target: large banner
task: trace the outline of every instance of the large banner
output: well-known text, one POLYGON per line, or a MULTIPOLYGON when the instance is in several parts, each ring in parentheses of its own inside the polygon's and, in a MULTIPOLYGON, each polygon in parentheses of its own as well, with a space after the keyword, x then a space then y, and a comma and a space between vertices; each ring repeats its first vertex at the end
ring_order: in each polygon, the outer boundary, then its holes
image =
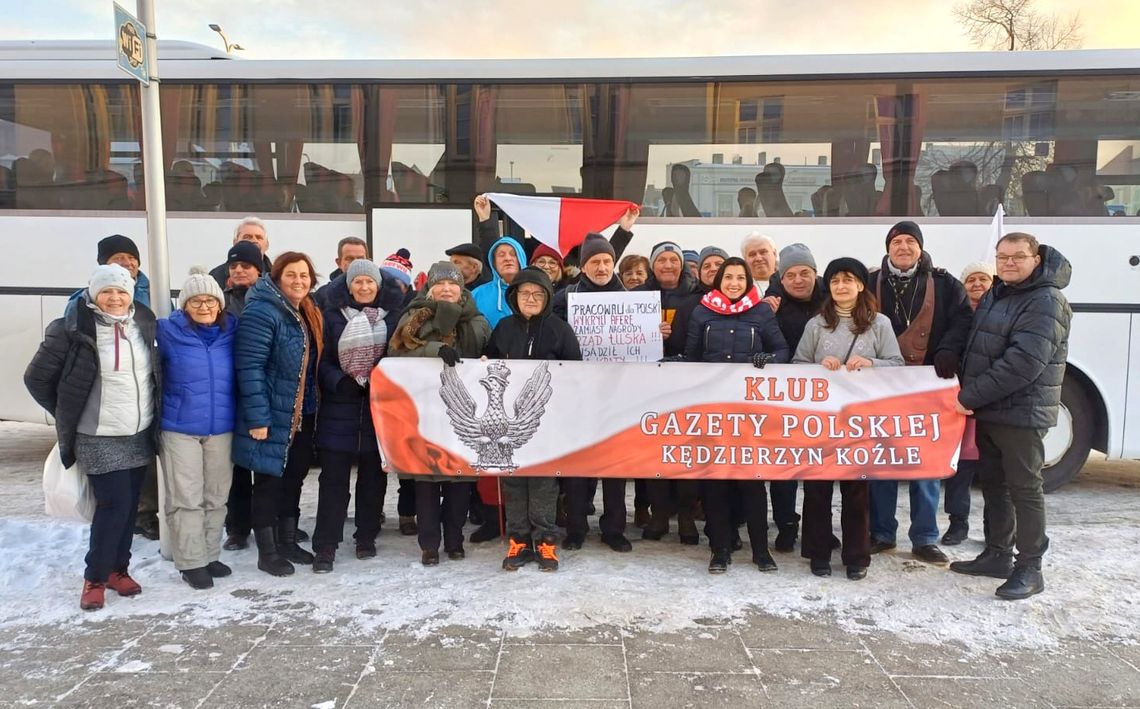
POLYGON ((901 367, 831 372, 818 365, 771 365, 762 370, 740 364, 668 363, 605 363, 510 360, 465 361, 451 369, 435 358, 384 358, 371 375, 371 406, 386 470, 402 473, 448 475, 493 475, 740 479, 941 479, 953 474, 966 419, 955 411, 958 382, 937 378, 932 367, 901 367))

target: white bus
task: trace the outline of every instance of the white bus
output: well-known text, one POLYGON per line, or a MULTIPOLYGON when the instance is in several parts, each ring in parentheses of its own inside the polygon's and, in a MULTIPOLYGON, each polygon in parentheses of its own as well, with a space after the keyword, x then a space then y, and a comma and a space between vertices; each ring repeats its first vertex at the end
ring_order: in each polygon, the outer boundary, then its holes
MULTIPOLYGON (((1075 476, 1092 448, 1113 457, 1140 458, 1140 375, 1140 312, 1140 50, 1103 51, 577 60, 397 61, 234 61, 198 44, 166 43, 160 49, 171 284, 177 287, 190 265, 221 263, 239 219, 254 213, 269 223, 270 253, 297 248, 312 254, 320 269, 332 270, 336 241, 345 236, 367 237, 376 257, 407 247, 418 272, 442 256, 443 248, 473 237, 468 209, 475 194, 491 191, 629 199, 644 210, 627 253, 648 254, 652 244, 667 237, 693 249, 714 243, 734 252, 745 234, 758 229, 782 244, 808 243, 821 264, 841 254, 879 263, 888 226, 905 217, 920 223, 935 264, 953 272, 984 256, 994 207, 1003 203, 1009 229, 1029 231, 1070 258, 1073 282, 1065 292, 1075 311, 1061 422, 1047 438, 1049 489, 1075 476)), ((97 240, 113 232, 131 236, 146 251, 138 89, 115 65, 111 44, 96 42, 0 42, 0 234, 6 248, 0 272, 0 418, 43 421, 44 415, 25 393, 20 377, 47 324, 90 273, 97 240)))

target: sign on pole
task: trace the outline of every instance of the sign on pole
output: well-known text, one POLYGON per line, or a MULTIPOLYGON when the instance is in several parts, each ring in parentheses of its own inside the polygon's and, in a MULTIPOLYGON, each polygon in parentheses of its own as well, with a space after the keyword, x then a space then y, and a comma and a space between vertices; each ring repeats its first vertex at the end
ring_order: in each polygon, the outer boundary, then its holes
POLYGON ((144 85, 149 85, 150 79, 147 62, 146 51, 146 27, 123 8, 116 3, 114 7, 115 25, 116 29, 117 63, 120 68, 138 80, 144 85))

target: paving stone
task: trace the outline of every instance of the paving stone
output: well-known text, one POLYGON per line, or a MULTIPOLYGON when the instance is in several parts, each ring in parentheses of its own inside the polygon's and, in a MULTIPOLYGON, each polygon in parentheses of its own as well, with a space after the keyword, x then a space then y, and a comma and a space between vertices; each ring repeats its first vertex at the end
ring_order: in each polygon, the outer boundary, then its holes
POLYGON ((350 626, 332 623, 318 624, 303 622, 292 622, 288 615, 277 616, 284 622, 277 623, 267 631, 263 644, 267 646, 288 646, 305 647, 340 646, 373 647, 382 636, 366 636, 350 626))
POLYGON ((534 631, 508 629, 504 637, 504 643, 511 645, 564 644, 605 645, 622 645, 622 629, 618 626, 604 625, 584 629, 572 630, 545 629, 534 631))
POLYGON ((410 633, 392 633, 387 635, 380 644, 374 663, 378 671, 396 670, 413 671, 493 670, 496 664, 501 643, 498 634, 488 630, 467 628, 462 633, 453 631, 432 633, 422 638, 410 633))
POLYGON ((0 652, 0 683, 4 700, 25 703, 50 701, 76 686, 89 674, 102 668, 113 658, 115 651, 103 648, 94 648, 66 643, 56 647, 29 647, 7 648, 0 652))
POLYGON ((210 698, 209 705, 242 707, 259 706, 308 706, 335 700, 335 706, 342 706, 369 660, 371 649, 358 647, 258 647, 247 656, 234 672, 226 676, 210 698))
POLYGON ((380 670, 366 675, 361 680, 347 707, 354 709, 359 708, 420 706, 425 707, 444 707, 458 709, 466 707, 485 707, 495 675, 491 672, 470 671, 450 672, 443 671, 427 672, 393 672, 380 670))
POLYGON ((800 651, 778 650, 753 650, 753 660, 759 669, 760 680, 764 685, 769 699, 774 706, 829 705, 839 704, 855 707, 907 707, 908 703, 870 656, 863 652, 811 650, 800 651))
POLYGON ((902 642, 892 635, 884 634, 877 636, 869 636, 862 639, 866 647, 890 676, 961 676, 993 678, 1007 678, 1011 676, 1006 658, 992 655, 972 655, 963 647, 953 643, 936 644, 910 643, 902 642))
POLYGON ((554 702, 547 700, 493 700, 490 704, 491 709, 555 709, 566 706, 582 707, 586 709, 630 709, 630 702, 622 700, 578 700, 563 702, 554 702))
POLYGON ((116 660, 115 666, 128 665, 134 663, 145 663, 154 671, 228 671, 241 656, 252 648, 257 639, 265 635, 268 626, 260 625, 229 624, 218 628, 206 628, 184 625, 160 628, 142 638, 133 646, 124 651, 116 660))
POLYGON ((659 672, 632 673, 630 684, 632 707, 652 709, 663 707, 756 707, 765 704, 765 693, 762 685, 755 674, 668 673, 659 672))
POLYGON ((627 699, 628 692, 622 648, 609 646, 589 647, 578 645, 541 645, 527 646, 514 645, 503 647, 492 699, 627 699))
POLYGON ((776 649, 806 649, 861 650, 859 637, 848 633, 838 632, 834 622, 827 618, 808 620, 791 619, 761 614, 755 614, 748 617, 746 623, 740 624, 738 631, 743 643, 749 648, 776 649))
MULTIPOLYGON (((55 706, 62 707, 137 707, 194 708, 225 675, 218 673, 195 672, 191 673, 156 673, 142 672, 126 675, 119 673, 100 673, 93 676, 55 706)), ((212 701, 210 706, 220 706, 212 701)))
POLYGON ((1026 683, 1018 679, 991 679, 918 677, 896 677, 895 681, 909 700, 917 707, 952 707, 956 708, 1005 706, 1010 707, 1047 707, 1052 705, 1043 698, 1035 697, 1026 683))
POLYGON ((1082 706, 1140 706, 1140 673, 1116 657, 1097 649, 1093 651, 1068 649, 1057 653, 1018 653, 1011 662, 1012 671, 1034 689, 1036 696, 1043 697, 1055 705, 1082 706))
POLYGON ((630 670, 682 672, 723 672, 750 671, 754 668, 738 635, 731 630, 703 629, 685 633, 662 634, 648 633, 635 633, 625 640, 627 662, 630 670))

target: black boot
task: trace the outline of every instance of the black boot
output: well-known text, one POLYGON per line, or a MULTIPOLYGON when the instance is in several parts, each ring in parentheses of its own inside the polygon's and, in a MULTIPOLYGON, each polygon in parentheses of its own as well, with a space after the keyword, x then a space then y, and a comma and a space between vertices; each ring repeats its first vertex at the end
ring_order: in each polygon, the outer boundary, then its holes
POLYGON ((731 557, 731 552, 728 548, 713 550, 711 559, 709 563, 708 570, 710 574, 722 574, 726 572, 728 567, 732 562, 731 557))
POLYGON ((974 576, 983 576, 1002 579, 1009 579, 1013 569, 1012 558, 1010 554, 987 547, 978 557, 970 561, 956 561, 949 564, 949 569, 954 572, 974 576))
POLYGON ((312 554, 298 546, 296 537, 298 518, 284 518, 278 520, 278 552, 289 561, 295 564, 310 565, 315 560, 312 554))
POLYGON ((827 577, 831 576, 832 570, 829 560, 810 559, 810 568, 813 575, 823 577, 827 577))
POLYGON ((258 551, 258 569, 275 576, 286 576, 294 573, 294 566, 279 554, 275 539, 275 530, 269 527, 254 530, 254 535, 258 551))
POLYGON ((565 536, 561 545, 563 550, 580 550, 585 540, 585 535, 578 532, 568 532, 565 536))
POLYGON ((331 573, 334 568, 336 547, 326 547, 317 550, 312 566, 313 572, 318 574, 331 573))
POLYGON ((1006 600, 1021 600, 1042 592, 1045 587, 1041 570, 1030 566, 1015 566, 1008 580, 997 589, 995 593, 999 597, 1006 600))
POLYGON ((469 536, 469 540, 473 543, 480 543, 490 541, 499 538, 501 535, 499 520, 496 507, 492 506, 486 506, 492 512, 490 516, 486 517, 482 525, 469 536))
POLYGON ((248 545, 248 539, 249 535, 233 532, 228 535, 223 544, 223 549, 230 551, 247 549, 248 545))
POLYGON ((793 551, 798 534, 798 524, 792 523, 778 526, 778 533, 774 542, 774 547, 777 552, 786 553, 793 551))
POLYGON ((941 539, 942 545, 952 546, 960 544, 967 539, 968 535, 969 527, 967 523, 961 521, 957 521, 952 519, 948 529, 941 539))
POLYGON ((695 521, 692 511, 678 512, 678 534, 681 544, 688 545, 698 545, 700 541, 699 533, 695 521))
POLYGON ((184 581, 194 589, 201 590, 212 588, 214 584, 213 578, 205 566, 197 568, 189 569, 181 571, 181 576, 184 581))
POLYGON ((777 571, 777 566, 766 546, 757 549, 753 548, 753 561, 757 566, 759 571, 764 572, 773 572, 777 571))

